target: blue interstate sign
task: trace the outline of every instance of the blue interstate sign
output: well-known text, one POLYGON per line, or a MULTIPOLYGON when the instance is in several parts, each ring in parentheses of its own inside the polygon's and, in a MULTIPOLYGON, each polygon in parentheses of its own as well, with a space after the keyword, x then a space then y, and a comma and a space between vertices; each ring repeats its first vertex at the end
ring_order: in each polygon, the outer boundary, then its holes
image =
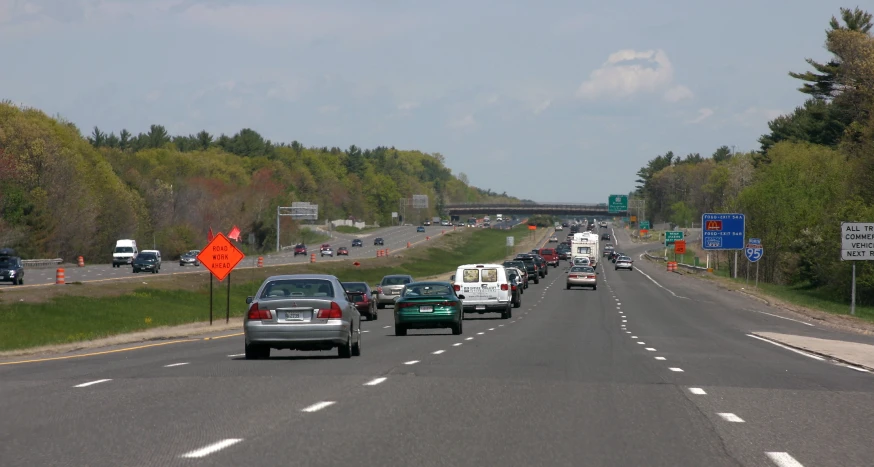
POLYGON ((745 235, 745 215, 736 213, 706 213, 702 215, 702 248, 705 250, 745 250, 745 245, 744 239, 745 235))

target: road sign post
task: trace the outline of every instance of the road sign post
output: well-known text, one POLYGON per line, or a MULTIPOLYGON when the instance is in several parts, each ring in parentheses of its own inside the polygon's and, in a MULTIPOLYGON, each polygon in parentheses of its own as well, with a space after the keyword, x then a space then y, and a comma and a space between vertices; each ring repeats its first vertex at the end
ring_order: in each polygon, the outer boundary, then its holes
POLYGON ((841 261, 852 261, 851 304, 850 314, 855 316, 856 280, 856 265, 855 261, 869 261, 874 260, 874 223, 841 222, 841 261))
POLYGON ((628 195, 610 195, 608 203, 608 212, 611 213, 624 212, 628 210, 628 195))
POLYGON ((219 232, 197 256, 198 261, 211 273, 210 280, 210 324, 212 324, 213 318, 213 276, 221 282, 228 277, 228 291, 226 315, 227 322, 229 322, 230 292, 230 272, 243 260, 245 256, 223 233, 219 232))
POLYGON ((735 250, 734 272, 733 277, 737 278, 738 251, 744 249, 745 226, 745 215, 738 213, 706 213, 702 215, 702 249, 707 250, 735 250))
MULTIPOLYGON (((758 269, 759 271, 758 261, 763 257, 763 248, 761 243, 761 239, 755 238, 750 238, 747 243, 745 250, 745 254, 749 261, 756 264, 756 269, 755 286, 757 289, 758 281, 758 269)), ((749 269, 747 267, 747 282, 748 284, 749 269)))

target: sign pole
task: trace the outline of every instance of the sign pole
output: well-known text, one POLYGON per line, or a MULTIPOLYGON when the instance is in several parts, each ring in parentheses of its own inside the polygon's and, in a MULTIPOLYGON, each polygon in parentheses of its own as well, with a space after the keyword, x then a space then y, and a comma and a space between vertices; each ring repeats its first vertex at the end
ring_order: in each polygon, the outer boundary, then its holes
POLYGON ((737 275, 738 259, 738 252, 739 251, 735 250, 734 261, 734 279, 737 279, 737 275))
POLYGON ((209 306, 210 314, 210 325, 214 324, 213 323, 213 279, 214 277, 211 273, 210 278, 210 308, 209 306))
POLYGON ((756 261, 756 287, 758 290, 759 286, 759 263, 760 262, 756 261))
POLYGON ((854 316, 855 314, 855 309, 856 287, 856 271, 855 260, 852 264, 852 274, 851 297, 851 303, 850 314, 854 316))
POLYGON ((227 288, 227 298, 226 319, 226 324, 230 323, 229 322, 230 305, 231 285, 231 275, 229 272, 227 279, 228 279, 227 288))
MULTIPOLYGON (((749 281, 749 267, 747 267, 746 270, 746 284, 748 287, 749 281)), ((756 263, 757 265, 757 270, 758 268, 758 263, 756 263)))

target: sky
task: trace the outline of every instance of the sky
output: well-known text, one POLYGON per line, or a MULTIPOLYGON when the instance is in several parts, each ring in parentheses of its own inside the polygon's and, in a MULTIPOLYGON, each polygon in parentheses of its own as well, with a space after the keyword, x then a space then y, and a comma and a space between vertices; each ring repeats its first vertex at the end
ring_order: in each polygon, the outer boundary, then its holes
POLYGON ((804 96, 787 72, 808 70, 804 59, 828 60, 824 44, 829 19, 847 5, 833 0, 769 0, 721 2, 709 0, 615 0, 607 3, 581 0, 447 0, 435 1, 405 0, 0 0, 0 98, 65 117, 87 134, 96 126, 105 131, 146 132, 150 124, 163 124, 171 134, 191 134, 204 129, 216 135, 251 128, 271 140, 341 148, 388 146, 442 154, 454 174, 465 173, 473 186, 541 202, 602 203, 612 194, 634 190, 637 169, 664 152, 710 154, 724 144, 739 151, 758 149, 757 139, 768 131, 766 122, 803 104, 804 96))

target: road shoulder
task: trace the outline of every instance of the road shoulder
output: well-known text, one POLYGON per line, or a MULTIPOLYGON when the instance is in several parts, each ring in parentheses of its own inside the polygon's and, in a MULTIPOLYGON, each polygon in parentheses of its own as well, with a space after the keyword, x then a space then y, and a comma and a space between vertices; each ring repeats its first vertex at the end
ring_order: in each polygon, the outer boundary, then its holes
POLYGON ((874 345, 839 340, 825 339, 804 336, 766 332, 752 332, 753 335, 776 342, 795 349, 805 351, 844 363, 857 366, 874 372, 874 345))

